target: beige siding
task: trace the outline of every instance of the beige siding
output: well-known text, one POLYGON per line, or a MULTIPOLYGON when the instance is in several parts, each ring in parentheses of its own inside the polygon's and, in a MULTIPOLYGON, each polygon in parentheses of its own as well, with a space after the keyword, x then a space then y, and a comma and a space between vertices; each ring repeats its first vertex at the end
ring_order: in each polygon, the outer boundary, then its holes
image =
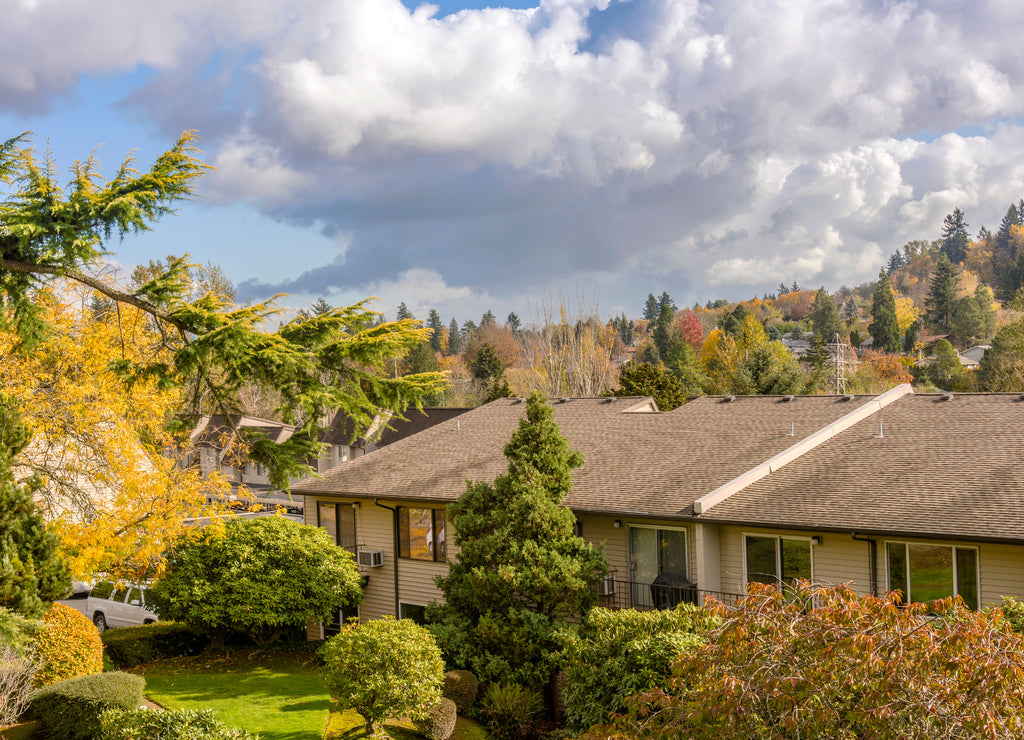
POLYGON ((594 517, 585 515, 580 517, 582 528, 582 537, 588 541, 602 546, 609 564, 610 572, 614 572, 617 578, 621 580, 628 580, 629 574, 627 529, 624 525, 616 529, 613 524, 615 519, 607 517, 594 517))

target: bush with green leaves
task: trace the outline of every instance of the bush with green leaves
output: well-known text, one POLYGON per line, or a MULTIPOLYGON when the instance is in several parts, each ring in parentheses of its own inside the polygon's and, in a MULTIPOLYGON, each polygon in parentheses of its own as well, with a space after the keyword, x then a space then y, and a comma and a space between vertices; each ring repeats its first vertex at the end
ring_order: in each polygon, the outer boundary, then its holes
POLYGON ((1024 636, 1015 634, 999 609, 987 613, 968 610, 957 596, 928 603, 901 604, 898 591, 879 597, 859 595, 847 586, 815 587, 804 581, 795 585, 796 599, 764 584, 748 584, 748 593, 734 608, 714 607, 723 621, 703 647, 683 654, 674 666, 674 675, 657 688, 636 695, 629 701, 629 709, 610 726, 592 728, 586 737, 601 740, 611 737, 648 738, 685 737, 694 740, 794 740, 806 738, 900 738, 904 740, 931 740, 935 738, 979 738, 1013 740, 1024 736, 1024 636))
POLYGON ((446 740, 452 735, 457 721, 458 711, 454 702, 447 698, 442 697, 437 705, 432 708, 424 719, 416 720, 415 725, 418 731, 430 740, 446 740))
POLYGON ((539 691, 515 684, 494 683, 489 685, 481 701, 481 709, 491 732, 491 737, 497 740, 521 740, 530 736, 534 729, 538 718, 543 708, 543 699, 539 691))
POLYGON ((44 628, 44 624, 41 620, 28 618, 0 606, 0 645, 6 645, 21 653, 30 648, 35 636, 44 628))
POLYGON ((101 634, 105 657, 109 659, 111 664, 122 670, 159 659, 196 655, 206 647, 209 641, 189 626, 174 622, 165 622, 161 621, 143 625, 127 627, 106 631, 101 634))
POLYGON ((351 623, 345 625, 339 634, 327 640, 320 652, 326 664, 320 674, 330 693, 342 706, 357 710, 365 719, 367 731, 372 734, 379 723, 388 717, 407 716, 414 720, 425 719, 441 698, 444 667, 439 648, 430 632, 408 619, 396 620, 388 614, 382 619, 369 621, 363 624, 351 623))
POLYGON ((442 692, 444 697, 454 702, 459 713, 464 713, 473 703, 478 693, 479 683, 475 675, 470 671, 458 669, 445 673, 442 692))
POLYGON ((151 591, 161 618, 185 623, 221 642, 233 631, 248 634, 258 646, 266 647, 288 628, 312 622, 330 622, 340 609, 353 606, 361 600, 360 576, 350 552, 335 545, 324 530, 276 516, 253 519, 233 519, 192 532, 178 539, 168 553, 166 573, 151 591))
POLYGON ((706 609, 682 603, 674 609, 649 611, 594 609, 589 613, 582 630, 567 630, 562 633, 563 649, 559 660, 567 683, 562 693, 567 725, 580 730, 611 720, 611 715, 625 711, 627 697, 662 684, 672 675, 672 665, 677 657, 695 650, 705 643, 707 634, 719 621, 706 609))
POLYGON ((239 729, 228 727, 216 719, 213 710, 189 710, 157 711, 141 708, 137 709, 109 709, 100 715, 100 733, 97 740, 259 740, 258 736, 239 729))
POLYGON ((40 669, 36 675, 36 686, 45 686, 68 679, 101 672, 103 668, 103 646, 95 626, 84 614, 69 606, 55 602, 43 618, 44 628, 34 639, 33 650, 40 663, 40 669))
POLYGON ((1012 597, 1003 596, 1000 603, 990 608, 989 610, 997 608, 1001 610, 1005 619, 1016 633, 1024 633, 1024 602, 1018 600, 1012 597))
POLYGON ((31 712, 38 719, 44 733, 50 737, 62 740, 95 740, 101 732, 100 714, 111 709, 137 709, 142 705, 145 680, 139 676, 118 672, 112 672, 83 676, 59 682, 37 692, 31 702, 31 712))

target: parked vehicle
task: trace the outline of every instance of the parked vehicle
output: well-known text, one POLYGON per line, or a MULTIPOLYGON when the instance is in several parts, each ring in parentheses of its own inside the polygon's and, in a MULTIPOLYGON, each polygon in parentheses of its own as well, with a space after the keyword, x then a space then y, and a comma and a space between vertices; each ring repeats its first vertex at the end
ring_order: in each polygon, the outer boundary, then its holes
POLYGON ((87 599, 85 612, 92 620, 101 633, 109 628, 148 624, 158 620, 149 591, 145 587, 134 585, 116 587, 110 581, 100 581, 92 588, 87 599))

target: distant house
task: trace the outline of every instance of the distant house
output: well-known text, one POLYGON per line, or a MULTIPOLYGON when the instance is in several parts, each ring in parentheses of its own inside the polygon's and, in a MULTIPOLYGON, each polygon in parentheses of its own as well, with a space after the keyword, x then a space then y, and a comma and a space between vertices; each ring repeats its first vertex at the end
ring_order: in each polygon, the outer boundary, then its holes
MULTIPOLYGON (((574 473, 574 489, 565 502, 577 516, 582 537, 603 545, 613 573, 599 588, 605 605, 647 608, 657 605, 657 581, 691 585, 692 591, 734 600, 750 581, 778 582, 800 577, 827 583, 849 582, 864 594, 899 589, 911 599, 923 601, 958 593, 972 608, 1024 593, 1024 402, 1019 394, 915 394, 905 385, 878 396, 701 397, 665 414, 646 398, 562 399, 552 402, 555 421, 586 463, 574 473)), ((329 529, 338 542, 351 543, 368 583, 359 615, 363 620, 389 614, 416 616, 427 603, 443 597, 433 582, 456 553, 445 521, 445 506, 464 492, 467 480, 492 480, 508 466, 501 452, 526 408, 520 399, 501 399, 419 432, 292 488, 304 497, 306 522, 329 529)))
POLYGON ((985 353, 992 345, 976 345, 959 353, 962 363, 966 367, 976 368, 980 366, 980 363, 985 353))

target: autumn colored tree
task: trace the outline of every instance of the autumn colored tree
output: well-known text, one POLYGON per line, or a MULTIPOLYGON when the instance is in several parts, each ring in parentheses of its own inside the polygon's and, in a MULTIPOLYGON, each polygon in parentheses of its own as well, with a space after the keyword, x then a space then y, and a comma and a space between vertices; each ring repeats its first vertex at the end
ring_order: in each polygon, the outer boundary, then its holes
POLYGON ((859 358, 861 362, 851 380, 851 385, 857 392, 866 393, 875 393, 882 392, 902 383, 913 383, 913 377, 900 355, 888 353, 878 350, 861 350, 859 358))
POLYGON ((689 309, 685 309, 679 316, 678 321, 681 338, 695 350, 699 352, 704 339, 702 323, 695 313, 689 309))
POLYGON ((874 349, 897 354, 900 350, 898 321, 897 323, 895 300, 888 276, 883 269, 879 274, 879 279, 876 285, 872 302, 871 315, 872 320, 868 327, 869 333, 873 340, 874 349))
POLYGON ((466 491, 448 509, 448 519, 459 551, 446 576, 437 578, 446 603, 428 608, 430 627, 451 664, 472 669, 482 681, 514 683, 534 688, 544 686, 551 678, 557 659, 556 630, 585 615, 597 600, 594 584, 607 572, 607 563, 601 549, 577 536, 575 515, 561 503, 572 488, 572 471, 584 463, 579 453, 571 450, 554 421, 551 406, 537 393, 527 400, 526 415, 504 449, 509 470, 491 482, 468 483, 466 491))
POLYGON ((935 738, 984 738, 1006 740, 1024 735, 1024 637, 1014 633, 998 609, 988 613, 968 610, 957 598, 927 604, 900 605, 898 592, 879 597, 858 595, 848 586, 817 587, 804 583, 786 594, 771 586, 751 583, 749 594, 732 609, 717 604, 712 611, 723 620, 703 647, 683 654, 674 667, 674 677, 662 687, 633 697, 631 709, 613 725, 593 728, 587 739, 687 737, 696 740, 725 740, 823 738, 903 738, 907 740, 931 740, 935 738))
POLYGON ((785 395, 799 393, 805 384, 804 375, 798 363, 781 342, 769 340, 767 332, 757 319, 748 314, 735 337, 721 330, 714 330, 705 341, 700 360, 701 368, 707 379, 706 392, 717 394, 754 395, 770 394, 785 395))

